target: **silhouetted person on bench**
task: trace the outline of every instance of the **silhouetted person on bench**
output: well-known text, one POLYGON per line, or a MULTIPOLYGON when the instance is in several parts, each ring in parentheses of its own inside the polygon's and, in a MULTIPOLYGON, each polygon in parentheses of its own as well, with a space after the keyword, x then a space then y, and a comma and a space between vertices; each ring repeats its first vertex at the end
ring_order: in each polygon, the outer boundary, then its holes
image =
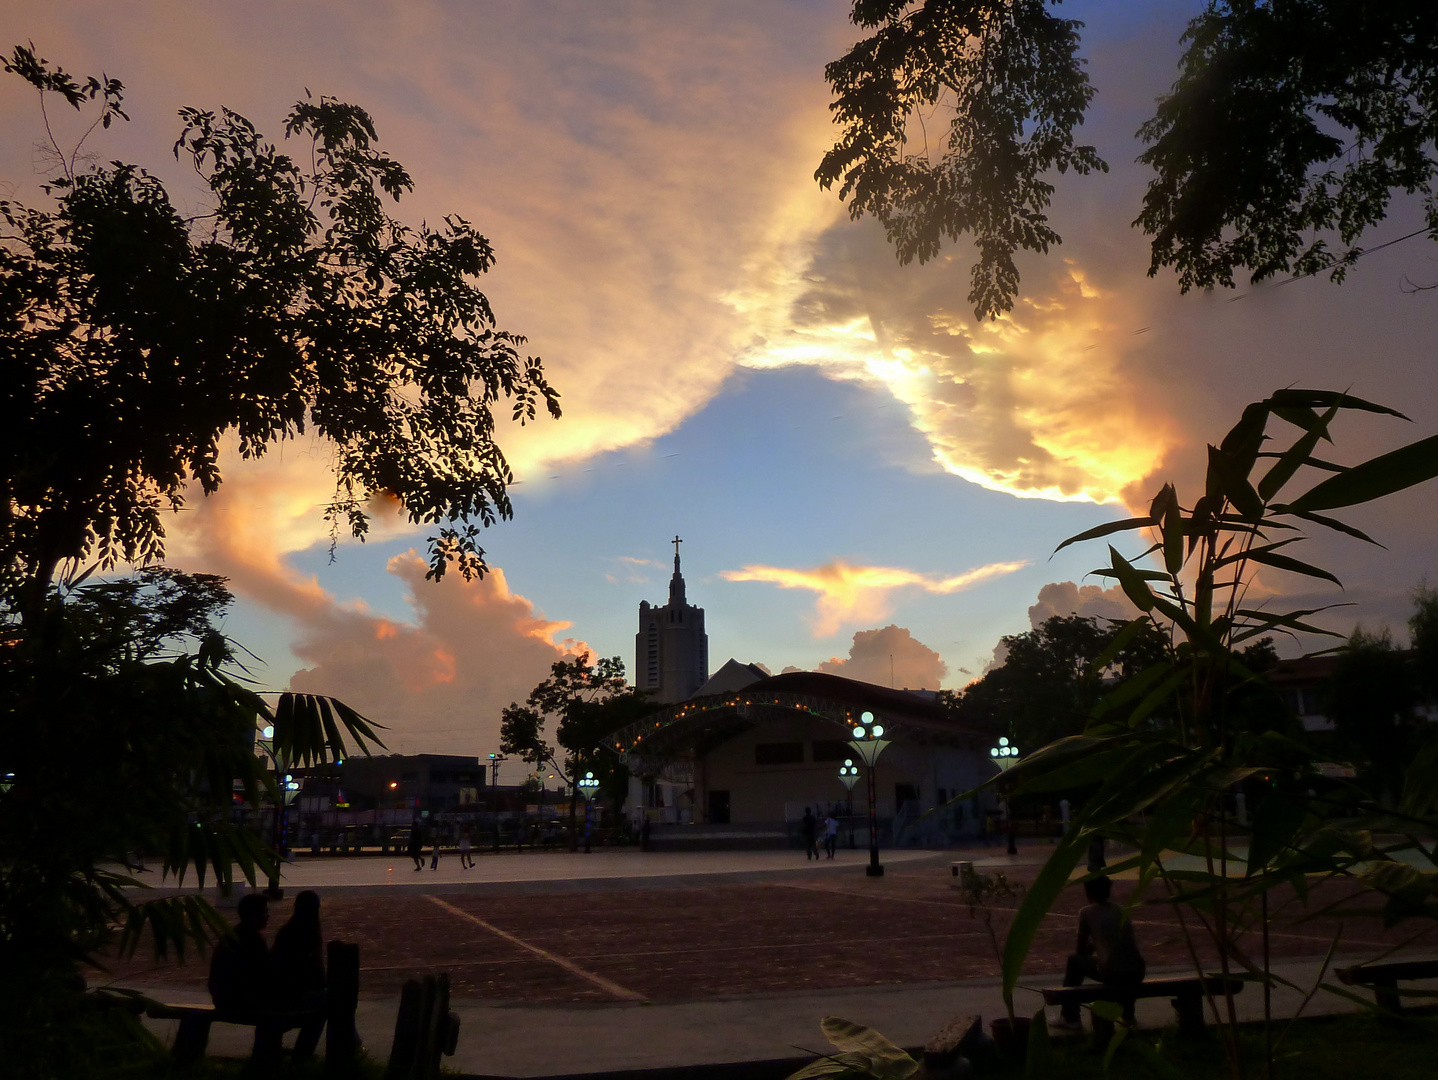
POLYGON ((247 1011, 262 1008, 267 1004, 271 988, 270 953, 262 933, 268 922, 268 903, 264 894, 252 893, 241 898, 237 906, 238 921, 233 934, 218 943, 213 954, 207 987, 217 1008, 228 1011, 247 1011))
MULTIPOLYGON (((1112 883, 1108 877, 1098 877, 1084 883, 1085 896, 1091 902, 1080 911, 1077 950, 1068 959, 1063 985, 1067 987, 1080 986, 1086 977, 1114 987, 1137 986, 1144 980, 1146 964, 1137 947, 1131 920, 1127 919, 1121 906, 1111 901, 1112 883)), ((1071 1028, 1081 1025, 1079 1004, 1065 1002, 1062 1007, 1060 1025, 1071 1028)), ((1134 1021, 1134 998, 1128 997, 1122 1000, 1124 1023, 1131 1025, 1134 1021)))
MULTIPOLYGON (((270 962, 276 1005, 282 1008, 300 1010, 324 1010, 326 1002, 325 954, 320 922, 320 898, 314 891, 304 890, 296 896, 291 919, 277 931, 270 954, 270 962)), ((305 1060, 313 1056, 325 1023, 323 1015, 299 1027, 293 1051, 293 1061, 305 1060)))

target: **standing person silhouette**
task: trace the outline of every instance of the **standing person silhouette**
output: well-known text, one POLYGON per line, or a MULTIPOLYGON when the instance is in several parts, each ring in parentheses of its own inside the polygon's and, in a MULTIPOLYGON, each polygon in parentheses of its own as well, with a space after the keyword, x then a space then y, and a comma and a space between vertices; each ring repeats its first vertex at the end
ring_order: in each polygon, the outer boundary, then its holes
MULTIPOLYGON (((306 890, 296 895, 291 919, 277 931, 270 954, 270 961, 278 1002, 282 1007, 297 1009, 323 1009, 326 999, 326 977, 323 938, 320 921, 320 898, 314 891, 306 890)), ((293 1061, 305 1060, 312 1057, 325 1024, 323 1016, 301 1026, 293 1049, 293 1061)))
POLYGON ((423 869, 424 849, 424 837, 419 821, 412 821, 408 847, 408 853, 414 862, 414 870, 419 871, 423 869))
POLYGON ((805 848, 806 860, 819 858, 816 841, 817 833, 817 822, 810 807, 806 806, 801 824, 801 833, 805 848))
POLYGON ((824 821, 824 845, 827 859, 834 860, 837 844, 839 823, 831 807, 824 821))

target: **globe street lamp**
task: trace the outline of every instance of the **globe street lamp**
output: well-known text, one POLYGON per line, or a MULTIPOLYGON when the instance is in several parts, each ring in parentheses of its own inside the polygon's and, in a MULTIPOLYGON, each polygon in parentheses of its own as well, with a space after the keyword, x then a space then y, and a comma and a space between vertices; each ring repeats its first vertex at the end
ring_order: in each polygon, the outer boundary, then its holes
POLYGON ((600 783, 594 776, 593 771, 587 771, 584 777, 577 781, 576 788, 585 801, 585 839, 584 850, 586 854, 591 853, 590 818, 590 809, 591 801, 598 791, 600 783))
POLYGON ((879 861, 876 797, 875 765, 879 756, 890 743, 882 737, 886 730, 872 712, 864 711, 861 715, 859 724, 852 728, 850 744, 868 767, 868 792, 870 835, 870 861, 866 869, 866 876, 876 877, 883 875, 883 868, 879 861))
MULTIPOLYGON (((1000 737, 998 745, 990 749, 991 758, 1002 773, 1007 771, 1018 759, 1020 752, 1016 745, 1013 745, 1007 737, 1000 737)), ((1008 832, 1007 855, 1017 855, 1015 825, 1008 797, 1004 794, 1001 799, 1004 809, 1008 832)))
POLYGON ((855 847, 852 819, 852 789, 858 779, 859 771, 852 758, 847 758, 839 770, 839 779, 848 792, 846 817, 848 825, 850 850, 855 847))
MULTIPOLYGON (((272 831, 272 844, 278 858, 286 852, 286 840, 288 808, 298 794, 301 784, 287 771, 288 761, 284 755, 277 753, 274 743, 274 725, 266 725, 261 731, 255 745, 269 758, 274 769, 278 796, 273 812, 272 831)), ((276 873, 271 875, 265 893, 272 900, 282 899, 284 894, 280 884, 277 862, 276 873)))

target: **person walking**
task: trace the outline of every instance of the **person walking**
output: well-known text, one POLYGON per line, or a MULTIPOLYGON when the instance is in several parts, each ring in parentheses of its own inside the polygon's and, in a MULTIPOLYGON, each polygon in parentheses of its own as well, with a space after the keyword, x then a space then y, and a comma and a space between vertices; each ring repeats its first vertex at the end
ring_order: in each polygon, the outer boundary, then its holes
POLYGON ((441 842, 440 833, 438 829, 433 832, 432 840, 431 861, 430 870, 436 870, 439 864, 441 852, 441 842))
POLYGON ((816 841, 817 833, 817 822, 810 807, 806 806, 801 824, 801 832, 806 854, 806 860, 819 858, 816 841))
POLYGON ((826 858, 831 860, 835 858, 838 835, 839 823, 831 807, 823 823, 825 832, 824 843, 826 858))
POLYGON ((462 869, 472 868, 475 864, 471 854, 472 844, 470 828, 464 827, 461 832, 458 843, 458 847, 462 869))
POLYGON ((407 852, 414 862, 414 871, 421 871, 423 867, 424 841, 423 832, 419 821, 415 820, 412 824, 407 852))

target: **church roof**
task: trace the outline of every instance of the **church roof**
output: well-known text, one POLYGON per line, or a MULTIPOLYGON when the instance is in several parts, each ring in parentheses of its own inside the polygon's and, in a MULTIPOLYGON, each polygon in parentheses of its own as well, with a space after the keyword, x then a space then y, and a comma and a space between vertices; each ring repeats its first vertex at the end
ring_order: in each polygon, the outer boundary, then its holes
POLYGON ((695 698, 719 695, 743 689, 768 677, 768 673, 755 664, 743 664, 731 658, 690 696, 695 698))

